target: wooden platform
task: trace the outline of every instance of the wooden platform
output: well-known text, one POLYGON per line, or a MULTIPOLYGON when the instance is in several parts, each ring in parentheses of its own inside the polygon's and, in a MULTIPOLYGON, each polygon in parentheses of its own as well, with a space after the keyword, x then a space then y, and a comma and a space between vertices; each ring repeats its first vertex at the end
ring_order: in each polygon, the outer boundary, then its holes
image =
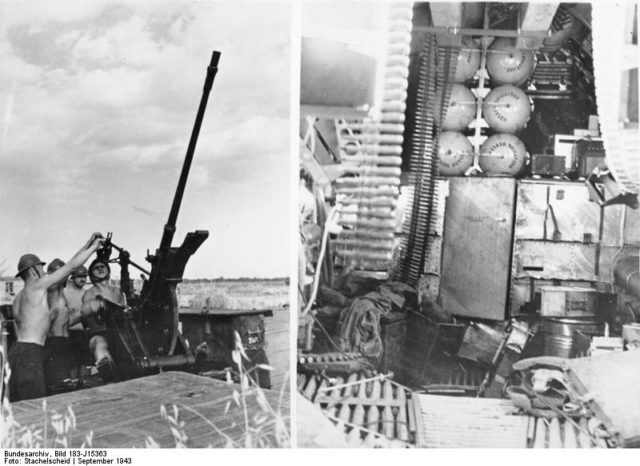
MULTIPOLYGON (((175 447, 175 441, 167 421, 162 418, 159 410, 163 404, 171 414, 175 403, 179 410, 179 421, 184 421, 184 431, 188 438, 187 447, 223 447, 230 441, 240 447, 245 445, 245 411, 234 402, 233 391, 239 391, 239 386, 183 372, 167 372, 160 374, 110 385, 53 396, 46 398, 47 413, 49 420, 53 412, 65 413, 70 405, 75 415, 77 424, 72 447, 79 446, 86 434, 93 430, 93 448, 119 448, 144 447, 146 438, 150 435, 160 447, 175 447)), ((264 437, 270 446, 276 446, 274 416, 266 414, 257 401, 256 394, 253 388, 247 395, 247 412, 251 428, 259 428, 259 435, 264 437), (263 414, 268 421, 257 425, 255 417, 263 414)), ((36 399, 12 404, 13 415, 19 424, 41 428, 43 424, 43 399, 36 399)), ((274 411, 278 411, 278 403, 282 403, 280 411, 289 430, 289 396, 280 397, 280 392, 264 390, 265 397, 274 411)))

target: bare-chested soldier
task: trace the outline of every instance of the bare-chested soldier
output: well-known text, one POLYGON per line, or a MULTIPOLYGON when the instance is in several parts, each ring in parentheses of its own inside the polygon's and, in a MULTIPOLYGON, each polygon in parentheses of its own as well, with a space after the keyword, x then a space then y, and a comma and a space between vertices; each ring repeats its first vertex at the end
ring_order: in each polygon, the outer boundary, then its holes
POLYGON ((73 330, 77 329, 82 330, 81 320, 82 298, 86 290, 84 288, 87 281, 88 272, 86 267, 82 266, 73 270, 68 281, 67 285, 64 289, 64 294, 69 309, 70 321, 69 329, 73 330))
POLYGON ((64 265, 50 275, 45 275, 43 267, 44 263, 34 254, 23 255, 18 264, 18 276, 23 279, 25 286, 17 295, 13 303, 13 311, 16 324, 17 341, 11 347, 8 358, 11 371, 9 383, 9 398, 11 402, 41 397, 47 395, 44 373, 44 344, 51 325, 47 290, 58 283, 63 282, 72 270, 87 261, 104 240, 100 233, 94 233, 86 244, 64 265))
POLYGON ((108 263, 96 259, 89 265, 89 278, 94 286, 84 293, 82 301, 82 314, 83 324, 90 334, 89 348, 95 359, 96 367, 105 383, 113 382, 117 379, 112 357, 109 351, 109 340, 113 337, 110 333, 101 317, 100 311, 104 308, 102 301, 107 300, 120 305, 124 305, 124 296, 118 287, 109 285, 110 269, 108 263))
MULTIPOLYGON (((48 289, 48 299, 51 321, 51 326, 45 344, 45 375, 46 383, 50 393, 61 389, 65 381, 74 378, 76 364, 71 345, 69 330, 70 325, 81 321, 78 315, 73 323, 71 317, 71 311, 64 293, 67 280, 66 279, 48 289)), ((64 262, 56 257, 47 267, 47 273, 50 275, 63 266, 64 262)))
POLYGON ((80 377, 80 366, 91 364, 89 357, 89 342, 84 329, 81 323, 82 298, 86 290, 84 288, 87 282, 88 271, 86 267, 80 266, 72 271, 71 275, 64 290, 64 295, 66 299, 70 314, 69 333, 70 342, 76 365, 72 370, 71 375, 72 379, 76 379, 80 377))

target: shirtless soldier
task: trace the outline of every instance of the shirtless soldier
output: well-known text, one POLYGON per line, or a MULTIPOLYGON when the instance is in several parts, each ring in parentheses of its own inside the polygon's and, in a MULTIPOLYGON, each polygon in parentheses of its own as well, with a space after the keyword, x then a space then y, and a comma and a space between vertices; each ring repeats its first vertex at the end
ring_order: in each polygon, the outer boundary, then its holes
POLYGON ((50 275, 45 275, 43 267, 44 263, 35 254, 27 254, 22 256, 18 264, 18 276, 22 278, 25 284, 24 288, 18 293, 13 303, 13 311, 16 324, 17 341, 11 347, 8 358, 11 371, 11 376, 9 382, 9 398, 11 402, 41 397, 47 394, 46 389, 43 364, 45 339, 49 331, 51 321, 47 299, 47 290, 56 284, 65 281, 71 270, 85 263, 104 240, 100 233, 94 233, 86 244, 64 265, 50 275))
POLYGON ((82 330, 82 326, 78 324, 81 322, 82 298, 85 292, 84 286, 86 285, 88 273, 86 267, 82 266, 73 270, 66 286, 63 291, 69 308, 70 318, 70 324, 68 328, 82 330))
POLYGON ((76 364, 72 369, 71 376, 72 379, 80 378, 81 373, 80 366, 93 364, 89 356, 89 341, 82 326, 81 321, 82 298, 86 290, 84 288, 87 282, 88 271, 86 267, 80 266, 72 271, 71 275, 64 290, 64 295, 66 299, 69 310, 70 321, 69 326, 69 340, 76 364))
POLYGON ((109 351, 109 340, 113 338, 106 326, 101 316, 101 311, 104 312, 104 300, 120 305, 124 305, 124 296, 118 287, 109 285, 110 269, 108 263, 96 259, 89 265, 89 277, 94 286, 85 292, 82 301, 82 321, 90 336, 89 348, 94 357, 98 371, 105 383, 113 382, 117 378, 112 357, 109 351))
MULTIPOLYGON (((66 279, 48 289, 48 302, 51 320, 51 326, 45 344, 45 378, 50 394, 63 386, 65 380, 75 378, 75 368, 76 364, 71 345, 69 330, 70 325, 80 322, 79 316, 72 323, 70 311, 64 292, 67 280, 66 279)), ((57 258, 47 266, 47 273, 50 275, 63 266, 64 262, 57 258)))

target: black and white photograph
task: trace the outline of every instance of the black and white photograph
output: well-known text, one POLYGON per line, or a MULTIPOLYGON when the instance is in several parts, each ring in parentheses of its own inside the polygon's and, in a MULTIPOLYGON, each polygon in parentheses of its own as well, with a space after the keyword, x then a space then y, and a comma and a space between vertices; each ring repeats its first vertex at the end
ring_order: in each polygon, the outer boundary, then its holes
POLYGON ((602 449, 640 447, 640 263, 640 249, 637 3, 361 2, 305 2, 301 8, 299 155, 297 398, 296 432, 298 448, 432 448, 602 449))
POLYGON ((640 446, 640 173, 638 1, 415 2, 382 0, 0 0, 0 444, 4 465, 124 465, 222 462, 268 464, 390 463, 396 460, 448 463, 553 460, 569 454, 592 461, 625 456, 640 446))
POLYGON ((291 4, 284 2, 159 2, 1 1, 0 6, 0 276, 2 391, 2 447, 7 449, 189 447, 290 448, 289 306, 290 180, 291 4))

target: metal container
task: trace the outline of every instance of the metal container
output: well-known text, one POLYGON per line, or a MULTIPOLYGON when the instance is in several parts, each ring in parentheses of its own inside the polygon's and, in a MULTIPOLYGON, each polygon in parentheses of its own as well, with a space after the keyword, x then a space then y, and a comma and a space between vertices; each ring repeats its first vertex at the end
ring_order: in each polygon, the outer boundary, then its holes
POLYGON ((444 310, 458 316, 501 321, 505 319, 510 279, 510 263, 515 202, 515 181, 510 178, 450 178, 449 195, 446 201, 442 256, 440 299, 444 310))
POLYGON ((597 296, 597 290, 588 288, 573 286, 540 286, 541 298, 541 303, 540 312, 542 316, 563 316, 567 317, 584 316, 591 316, 595 315, 595 308, 597 296))
POLYGON ((548 356, 555 356, 569 358, 572 356, 572 344, 574 333, 578 330, 586 334, 602 334, 603 330, 603 325, 599 324, 593 317, 544 317, 541 319, 542 325, 543 347, 543 355, 548 356))
POLYGON ((640 257, 626 256, 616 261, 614 269, 615 284, 623 289, 628 293, 640 298, 640 257))
POLYGON ((490 47, 490 52, 487 57, 486 62, 486 67, 493 84, 512 84, 518 86, 525 84, 528 78, 535 68, 535 56, 531 50, 516 49, 516 41, 514 38, 502 37, 494 40, 490 47))
POLYGON ((434 98, 436 107, 435 109, 436 121, 443 131, 463 131, 474 119, 476 115, 476 97, 468 88, 460 84, 450 84, 451 88, 450 98, 441 120, 440 116, 443 96, 442 95, 444 88, 440 89, 436 94, 434 98))
POLYGON ((531 157, 531 175, 548 176, 561 176, 565 171, 565 157, 561 156, 541 154, 533 154, 531 157))
POLYGON ((527 162, 528 154, 525 145, 519 138, 514 135, 505 133, 498 133, 489 137, 480 147, 479 164, 481 169, 488 174, 503 174, 515 176, 521 173, 527 162))

